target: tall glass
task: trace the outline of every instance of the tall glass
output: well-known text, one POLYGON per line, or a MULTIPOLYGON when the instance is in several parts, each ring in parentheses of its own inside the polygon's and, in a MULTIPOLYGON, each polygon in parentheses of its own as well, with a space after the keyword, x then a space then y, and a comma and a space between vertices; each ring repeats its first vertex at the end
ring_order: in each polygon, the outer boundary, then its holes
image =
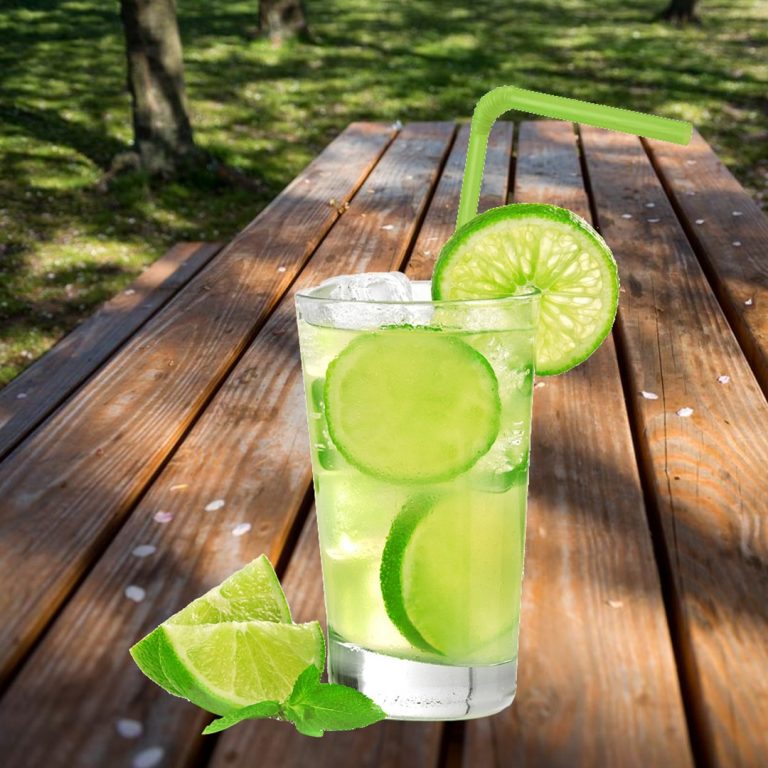
POLYGON ((342 301, 329 298, 331 289, 325 286, 298 293, 296 301, 329 636, 330 680, 355 687, 376 701, 392 719, 443 720, 483 717, 507 707, 515 696, 533 381, 534 338, 540 295, 534 290, 500 300, 430 302, 429 282, 414 283, 415 302, 342 301))

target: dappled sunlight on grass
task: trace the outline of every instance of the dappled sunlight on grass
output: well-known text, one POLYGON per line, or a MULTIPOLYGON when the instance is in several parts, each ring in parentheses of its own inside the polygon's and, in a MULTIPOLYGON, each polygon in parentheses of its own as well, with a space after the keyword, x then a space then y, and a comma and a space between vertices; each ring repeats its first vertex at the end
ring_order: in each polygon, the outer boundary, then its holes
POLYGON ((126 88, 123 43, 117 6, 89 0, 7 2, 0 12, 0 86, 5 97, 0 104, 0 228, 0 385, 11 378, 59 336, 177 240, 225 240, 233 235, 351 120, 409 120, 468 118, 477 97, 494 85, 506 83, 692 120, 755 196, 764 201, 768 176, 768 133, 764 95, 768 82, 768 1, 709 2, 702 8, 703 26, 680 29, 649 20, 663 2, 627 5, 619 0, 598 4, 577 0, 478 0, 470 6, 459 0, 391 0, 374 4, 360 0, 307 0, 313 43, 277 47, 249 36, 256 23, 256 5, 250 0, 226 0, 216 4, 187 0, 179 8, 190 111, 198 143, 209 152, 263 184, 263 194, 225 186, 207 171, 165 185, 135 173, 120 177, 107 193, 95 187, 113 157, 128 147, 131 139, 130 103, 126 88), (70 296, 46 274, 71 267, 89 289, 70 296))

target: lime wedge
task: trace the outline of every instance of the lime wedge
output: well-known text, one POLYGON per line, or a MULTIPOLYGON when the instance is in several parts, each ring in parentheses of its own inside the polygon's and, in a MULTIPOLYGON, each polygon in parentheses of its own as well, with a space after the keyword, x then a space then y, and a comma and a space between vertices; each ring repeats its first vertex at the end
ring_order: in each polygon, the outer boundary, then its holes
POLYGON ((433 299, 473 299, 496 298, 520 294, 535 286, 541 293, 540 316, 536 344, 536 371, 540 376, 562 373, 587 359, 610 332, 617 310, 619 287, 617 266, 606 243, 588 223, 570 211, 552 205, 534 204, 515 204, 496 208, 479 215, 457 230, 443 248, 435 267, 432 285, 433 299))
POLYGON ((298 675, 311 663, 323 670, 325 659, 325 648, 322 630, 318 622, 298 625, 264 621, 232 621, 213 624, 190 625, 180 624, 163 624, 131 650, 132 656, 145 674, 171 693, 182 697, 211 712, 223 715, 247 705, 266 700, 283 701, 289 694, 298 675))
POLYGON ((524 508, 525 484, 520 484, 522 498, 519 505, 506 494, 467 493, 438 495, 425 494, 414 497, 405 505, 393 523, 382 554, 380 583, 387 614, 404 637, 417 648, 444 656, 448 662, 456 664, 498 663, 512 659, 516 654, 523 555, 523 519, 511 510, 524 508))
POLYGON ((501 408, 496 377, 491 366, 481 354, 458 338, 430 330, 400 327, 361 336, 347 346, 329 365, 325 385, 326 416, 331 437, 341 454, 353 465, 367 474, 396 483, 447 481, 468 469, 489 450, 498 433, 501 408))
POLYGON ((132 647, 130 652, 140 669, 152 680, 173 694, 187 697, 184 691, 179 689, 167 670, 168 660, 162 628, 171 625, 191 625, 214 624, 231 621, 261 621, 291 623, 291 616, 286 599, 276 575, 267 557, 262 555, 229 577, 219 585, 189 604, 132 647))
POLYGON ((255 620, 291 623, 290 609, 278 579, 266 555, 261 555, 243 568, 169 618, 165 623, 191 625, 217 623, 228 621, 248 621, 255 620))

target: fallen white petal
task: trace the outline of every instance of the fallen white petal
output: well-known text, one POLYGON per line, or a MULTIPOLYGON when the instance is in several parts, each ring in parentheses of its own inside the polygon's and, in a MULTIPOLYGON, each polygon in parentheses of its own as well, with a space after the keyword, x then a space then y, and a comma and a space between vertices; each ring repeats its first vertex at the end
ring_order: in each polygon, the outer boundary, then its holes
POLYGON ((27 397, 27 393, 21 392, 23 393, 18 393, 16 397, 18 399, 26 399, 27 397))
POLYGON ((126 295, 133 295, 136 293, 135 289, 128 289, 124 291, 125 296, 126 295))
POLYGON ((171 513, 164 511, 158 511, 153 515, 153 519, 158 523, 165 524, 169 522, 173 519, 174 515, 171 513))
POLYGON ((687 407, 683 407, 676 411, 676 414, 681 417, 690 417, 694 412, 693 408, 687 407))
POLYGON ((142 558, 149 556, 155 553, 157 550, 156 546, 152 545, 139 545, 132 550, 132 554, 137 557, 142 558))
POLYGON ((657 400, 659 399, 657 394, 651 392, 645 391, 641 391, 641 396, 646 399, 651 400, 657 400))
POLYGON ((647 208, 653 208, 655 207, 655 203, 653 202, 649 202, 645 204, 646 209, 647 208))
POLYGON ((127 598, 137 603, 143 601, 146 595, 146 591, 142 588, 138 586, 134 585, 130 585, 125 589, 124 593, 127 598))
POLYGON ((205 505, 205 511, 217 511, 225 506, 225 499, 217 499, 205 505))
POLYGON ((166 751, 161 747, 156 746, 147 748, 137 753, 134 757, 132 764, 133 768, 153 768, 161 763, 166 751))
POLYGON ((386 225, 384 225, 380 228, 383 230, 385 230, 389 231, 394 229, 394 225, 390 224, 386 225))
POLYGON ((753 302, 753 300, 754 299, 750 298, 743 303, 748 306, 752 306, 753 302))
POLYGON ((250 523, 241 523, 232 528, 232 535, 238 537, 243 535, 249 532, 252 527, 250 523))
POLYGON ((741 211, 733 211, 731 216, 738 217, 743 215, 743 212, 741 211))
POLYGON ((283 273, 286 271, 286 267, 282 266, 281 266, 277 268, 277 270, 279 273, 283 273))
POLYGON ((732 244, 735 247, 739 247, 742 245, 741 241, 733 241, 732 244))
POLYGON ((622 218, 627 219, 631 219, 632 217, 632 215, 628 213, 625 213, 621 215, 622 218))
POLYGON ((116 721, 116 730, 122 737, 130 739, 137 738, 141 736, 143 732, 143 724, 137 720, 126 718, 121 718, 116 721))
POLYGON ((705 220, 703 219, 696 219, 695 222, 697 224, 703 224, 705 220))
POLYGON ((650 223, 656 223, 660 221, 660 219, 658 218, 649 218, 646 220, 650 223))
POLYGON ((728 375, 722 375, 718 377, 717 381, 722 384, 726 384, 730 382, 730 376, 728 375))
POLYGON ((542 381, 535 383, 534 388, 541 388, 545 386, 545 382, 540 382, 542 381))

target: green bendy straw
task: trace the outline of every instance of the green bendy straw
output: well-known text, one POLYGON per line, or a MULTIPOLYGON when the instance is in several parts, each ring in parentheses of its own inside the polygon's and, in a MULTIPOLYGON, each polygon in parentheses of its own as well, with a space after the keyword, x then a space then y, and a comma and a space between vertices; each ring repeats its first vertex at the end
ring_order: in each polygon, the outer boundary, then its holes
POLYGON ((476 215, 478 204, 488 138, 493 124, 502 114, 514 109, 552 118, 580 123, 640 136, 662 140, 685 145, 691 140, 693 126, 687 122, 642 113, 533 91, 510 86, 501 86, 485 94, 477 103, 472 117, 467 157, 461 191, 457 222, 457 229, 476 215))

